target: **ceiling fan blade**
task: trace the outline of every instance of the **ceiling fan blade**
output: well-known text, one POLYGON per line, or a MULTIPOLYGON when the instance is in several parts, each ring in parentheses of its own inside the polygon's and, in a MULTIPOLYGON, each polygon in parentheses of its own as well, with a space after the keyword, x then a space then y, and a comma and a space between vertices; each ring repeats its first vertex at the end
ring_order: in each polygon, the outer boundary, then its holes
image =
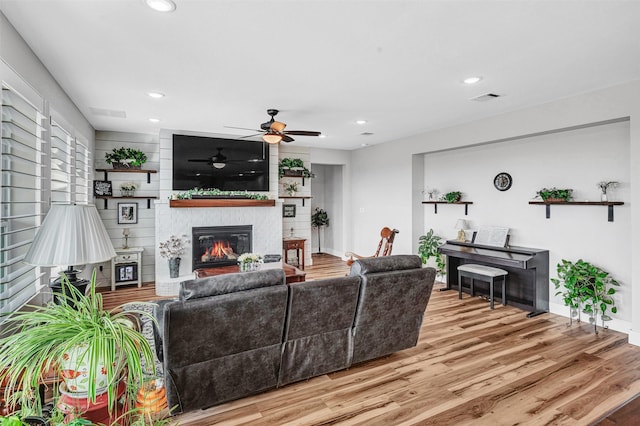
POLYGON ((211 159, 189 159, 186 161, 191 162, 204 162, 206 163, 211 162, 211 159))
POLYGON ((321 132, 315 131, 306 131, 296 130, 293 130, 289 131, 284 131, 285 134, 293 135, 306 136, 318 136, 322 133, 321 132))
POLYGON ((250 128, 235 127, 231 126, 224 126, 225 128, 236 129, 247 130, 261 132, 262 130, 250 128))
POLYGON ((281 132, 285 129, 286 125, 285 123, 275 121, 270 124, 270 129, 277 132, 281 132))
POLYGON ((237 137, 240 139, 248 138, 261 135, 263 134, 262 132, 260 133, 245 136, 237 137))
POLYGON ((287 142, 285 143, 293 142, 294 140, 294 139, 290 137, 285 134, 283 134, 282 137, 282 142, 287 142))

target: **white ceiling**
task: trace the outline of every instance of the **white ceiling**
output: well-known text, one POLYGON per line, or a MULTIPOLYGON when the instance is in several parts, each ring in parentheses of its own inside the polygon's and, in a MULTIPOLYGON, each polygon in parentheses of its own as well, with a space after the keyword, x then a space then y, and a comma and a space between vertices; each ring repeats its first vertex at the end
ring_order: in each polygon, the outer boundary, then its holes
POLYGON ((0 0, 1 10, 96 129, 148 133, 167 128, 244 136, 251 133, 223 126, 256 128, 268 119, 266 108, 281 109, 278 119, 288 124, 287 130, 318 130, 328 138, 296 137, 295 145, 355 150, 365 143, 372 145, 633 80, 640 79, 640 1, 520 1, 442 1, 176 0, 177 10, 166 15, 149 9, 142 0, 0 0), (126 119, 92 114, 91 108, 126 112, 126 119), (490 92, 504 96, 488 102, 472 102, 470 98, 490 92), (460 80, 477 74, 485 78, 474 86, 465 86, 460 80), (150 91, 162 91, 167 97, 156 101, 145 94, 150 91), (161 118, 160 124, 149 123, 148 117, 161 118), (353 123, 357 119, 368 119, 366 126, 353 123))

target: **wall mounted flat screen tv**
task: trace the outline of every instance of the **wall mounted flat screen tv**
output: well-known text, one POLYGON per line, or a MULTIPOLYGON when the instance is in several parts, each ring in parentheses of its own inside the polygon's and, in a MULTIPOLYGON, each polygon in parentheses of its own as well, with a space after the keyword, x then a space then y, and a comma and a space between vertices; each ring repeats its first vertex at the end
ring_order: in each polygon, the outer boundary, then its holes
POLYGON ((269 191, 269 144, 262 142, 212 137, 207 137, 173 134, 173 190, 186 190, 196 188, 208 189, 213 188, 228 191, 269 191))

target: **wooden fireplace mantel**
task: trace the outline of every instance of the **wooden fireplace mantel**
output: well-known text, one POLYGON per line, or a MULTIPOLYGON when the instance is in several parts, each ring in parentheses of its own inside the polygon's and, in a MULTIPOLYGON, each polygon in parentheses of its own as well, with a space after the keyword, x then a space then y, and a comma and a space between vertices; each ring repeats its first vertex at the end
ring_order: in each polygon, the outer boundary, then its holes
POLYGON ((272 199, 263 200, 247 199, 217 198, 219 199, 186 199, 170 200, 169 204, 170 208, 188 208, 211 207, 271 207, 275 206, 276 201, 272 199))

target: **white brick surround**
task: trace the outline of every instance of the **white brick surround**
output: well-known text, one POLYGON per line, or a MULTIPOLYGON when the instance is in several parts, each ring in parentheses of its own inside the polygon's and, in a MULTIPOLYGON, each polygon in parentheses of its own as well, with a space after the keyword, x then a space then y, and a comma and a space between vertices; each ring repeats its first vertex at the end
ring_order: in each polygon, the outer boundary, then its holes
MULTIPOLYGON (((172 173, 172 137, 174 133, 202 136, 226 136, 189 132, 163 130, 160 134, 160 168, 159 172, 160 186, 160 200, 156 202, 156 269, 155 273, 156 281, 169 279, 168 261, 159 256, 158 243, 165 241, 172 235, 186 234, 191 239, 191 227, 213 226, 253 225, 253 252, 265 254, 280 254, 282 250, 282 203, 277 199, 278 189, 278 152, 277 147, 272 148, 270 156, 270 185, 269 198, 276 199, 276 207, 229 207, 207 208, 170 208, 168 199, 172 193, 171 187, 172 173)), ((180 269, 180 275, 187 275, 192 271, 191 246, 182 258, 180 269)))

